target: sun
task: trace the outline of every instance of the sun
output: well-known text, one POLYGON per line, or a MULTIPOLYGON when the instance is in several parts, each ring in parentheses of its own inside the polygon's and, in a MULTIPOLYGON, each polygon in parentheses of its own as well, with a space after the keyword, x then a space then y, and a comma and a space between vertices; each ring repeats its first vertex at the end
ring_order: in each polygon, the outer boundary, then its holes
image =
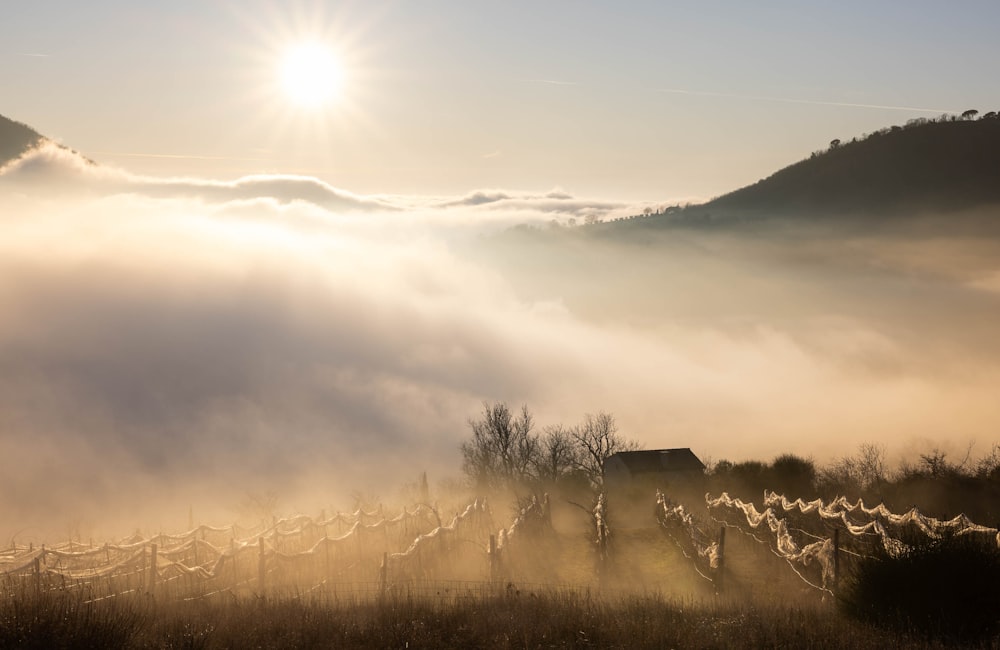
POLYGON ((314 109, 336 102, 341 96, 343 91, 344 73, 341 63, 333 51, 321 43, 309 42, 296 45, 288 49, 282 57, 279 72, 282 90, 289 101, 300 107, 314 109))

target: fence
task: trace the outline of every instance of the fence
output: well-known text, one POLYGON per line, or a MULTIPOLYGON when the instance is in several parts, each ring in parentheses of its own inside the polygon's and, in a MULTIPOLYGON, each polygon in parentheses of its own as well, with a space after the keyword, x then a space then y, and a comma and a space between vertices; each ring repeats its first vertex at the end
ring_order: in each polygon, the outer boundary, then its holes
POLYGON ((191 600, 229 595, 262 597, 266 595, 348 594, 352 597, 375 597, 393 593, 420 594, 439 585, 453 594, 475 591, 473 585, 489 585, 515 576, 519 558, 532 553, 535 536, 551 529, 548 495, 540 500, 532 497, 507 526, 496 528, 486 500, 475 500, 444 525, 436 509, 421 505, 388 518, 379 512, 358 512, 314 519, 303 515, 276 521, 256 529, 200 526, 182 534, 132 538, 99 546, 70 543, 54 547, 13 547, 0 553, 0 575, 5 576, 1 597, 29 590, 38 593, 55 590, 78 593, 87 603, 131 594, 153 597, 158 601, 191 600))
POLYGON ((985 540, 992 539, 1000 549, 1000 533, 997 529, 976 524, 963 514, 946 521, 925 516, 915 507, 900 515, 894 514, 881 503, 874 507, 867 507, 862 500, 852 503, 841 497, 827 504, 818 499, 807 503, 799 499, 790 502, 785 496, 769 491, 764 491, 764 506, 779 509, 787 513, 797 513, 801 515, 815 515, 825 523, 845 531, 854 537, 876 536, 888 553, 897 554, 906 550, 907 545, 902 540, 915 534, 931 539, 938 539, 945 535, 976 536, 985 540))
POLYGON ((703 578, 721 587, 724 552, 724 528, 718 540, 714 540, 704 527, 696 522, 693 516, 687 512, 683 504, 672 504, 661 491, 656 491, 656 519, 664 533, 677 545, 683 555, 692 562, 694 569, 703 578))
POLYGON ((808 502, 797 499, 792 501, 774 492, 764 491, 764 512, 758 511, 754 504, 744 502, 725 493, 714 499, 706 495, 707 506, 719 522, 736 528, 762 542, 767 543, 774 554, 784 559, 800 578, 811 587, 830 593, 837 588, 844 564, 861 557, 870 557, 875 547, 879 547, 890 556, 898 556, 908 551, 914 535, 920 535, 930 539, 939 539, 945 535, 977 536, 1000 546, 1000 530, 976 524, 963 515, 945 521, 923 516, 916 507, 900 515, 892 513, 882 504, 869 508, 860 499, 853 504, 842 497, 827 503, 819 499, 808 502))
MULTIPOLYGON (((91 601, 131 594, 144 594, 167 600, 203 598, 222 593, 263 595, 265 590, 305 592, 339 583, 386 585, 385 556, 391 551, 409 546, 448 527, 441 526, 437 511, 427 506, 418 506, 392 517, 360 511, 315 519, 304 516, 278 520, 254 530, 201 526, 177 535, 159 534, 149 538, 135 537, 117 543, 98 546, 69 543, 53 547, 13 547, 0 553, 0 569, 8 589, 25 588, 38 592, 51 590, 74 591, 91 601)), ((487 509, 475 503, 467 509, 481 516, 487 509)))
MULTIPOLYGON (((437 509, 422 505, 388 516, 380 511, 286 518, 255 529, 202 526, 174 535, 139 536, 101 545, 72 542, 51 547, 15 546, 0 552, 0 598, 27 590, 38 593, 54 590, 76 593, 87 602, 133 594, 154 597, 157 601, 284 594, 337 593, 374 597, 388 593, 420 593, 428 584, 451 584, 467 591, 475 584, 494 585, 529 578, 547 560, 543 546, 562 544, 553 537, 548 496, 526 502, 507 525, 498 528, 486 500, 475 500, 444 524, 437 509)), ((764 510, 725 493, 717 497, 704 496, 711 520, 703 520, 657 491, 655 523, 700 575, 721 592, 726 571, 725 532, 730 526, 766 545, 772 553, 786 562, 806 585, 828 594, 836 590, 843 568, 879 549, 891 555, 903 553, 913 536, 974 535, 1000 544, 999 530, 976 524, 963 515, 944 521, 924 516, 915 508, 898 516, 881 505, 869 508, 863 502, 791 500, 774 492, 764 492, 764 510)), ((614 550, 605 497, 601 494, 590 512, 593 532, 590 544, 600 585, 605 586, 614 550)))

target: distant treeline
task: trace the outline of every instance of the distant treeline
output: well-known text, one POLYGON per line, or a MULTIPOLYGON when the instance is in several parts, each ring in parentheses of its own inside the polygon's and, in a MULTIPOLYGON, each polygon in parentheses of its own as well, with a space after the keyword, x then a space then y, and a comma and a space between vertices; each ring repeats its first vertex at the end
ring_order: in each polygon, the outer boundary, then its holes
MULTIPOLYGON (((937 447, 890 468, 884 446, 867 442, 855 452, 819 466, 811 459, 788 453, 780 454, 769 462, 757 460, 708 462, 702 485, 692 486, 698 494, 727 492, 742 499, 762 504, 764 490, 772 490, 792 498, 833 500, 842 495, 850 500, 863 499, 869 505, 884 503, 890 510, 902 512, 916 506, 928 516, 947 519, 963 512, 979 524, 994 526, 1000 523, 1000 443, 995 443, 986 455, 974 458, 971 447, 959 461, 937 447)), ((548 425, 537 433, 533 416, 526 405, 515 411, 503 401, 485 402, 481 413, 468 421, 471 435, 461 446, 463 470, 468 487, 479 490, 512 489, 516 492, 588 492, 595 495, 602 490, 604 462, 611 454, 642 448, 636 440, 621 434, 611 413, 587 414, 581 422, 572 426, 548 425)))
POLYGON ((994 526, 1000 522, 1000 444, 996 444, 982 457, 974 459, 970 449, 962 460, 954 460, 938 448, 919 455, 916 461, 904 461, 894 468, 887 466, 885 447, 863 443, 855 454, 842 457, 820 467, 812 460, 791 454, 781 454, 770 462, 751 460, 734 463, 723 459, 711 465, 706 472, 707 488, 713 493, 727 491, 744 499, 761 500, 765 489, 808 500, 819 498, 830 500, 842 495, 852 500, 862 498, 869 505, 884 503, 890 510, 904 511, 916 505, 926 515, 947 519, 963 512, 979 524, 994 526))

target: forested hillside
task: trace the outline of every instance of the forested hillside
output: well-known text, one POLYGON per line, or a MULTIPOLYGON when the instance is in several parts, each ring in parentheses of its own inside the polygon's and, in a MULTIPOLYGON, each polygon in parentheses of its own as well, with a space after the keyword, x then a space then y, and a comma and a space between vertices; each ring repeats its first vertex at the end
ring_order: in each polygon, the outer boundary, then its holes
POLYGON ((938 120, 914 120, 903 126, 896 126, 845 142, 833 140, 827 150, 814 153, 810 158, 789 166, 754 184, 719 197, 687 212, 708 212, 714 215, 737 213, 820 215, 860 213, 898 214, 931 211, 957 211, 1000 202, 1000 119, 993 111, 976 120, 972 110, 965 117, 945 116, 938 120))

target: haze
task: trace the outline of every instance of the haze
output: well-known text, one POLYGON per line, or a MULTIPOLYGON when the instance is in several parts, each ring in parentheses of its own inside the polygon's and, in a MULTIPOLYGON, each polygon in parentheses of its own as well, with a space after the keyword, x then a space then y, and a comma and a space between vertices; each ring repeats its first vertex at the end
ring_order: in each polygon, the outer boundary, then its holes
POLYGON ((539 424, 572 423, 597 410, 615 413, 622 433, 651 448, 690 447, 704 459, 770 458, 787 451, 825 461, 877 440, 897 459, 937 446, 960 458, 972 441, 982 451, 998 440, 1000 367, 1000 241, 980 218, 967 228, 838 229, 803 218, 759 228, 652 230, 637 238, 588 235, 583 223, 638 214, 648 207, 708 198, 758 179, 828 144, 915 117, 1000 104, 988 81, 1000 50, 990 30, 1000 17, 992 3, 967 4, 960 10, 933 4, 849 3, 805 10, 790 2, 753 7, 725 2, 714 10, 636 3, 624 9, 568 2, 477 7, 461 3, 260 3, 147 4, 39 2, 9 10, 0 26, 0 111, 81 152, 47 144, 0 169, 0 477, 0 536, 45 540, 75 529, 100 533, 184 523, 193 503, 200 520, 226 521, 249 494, 275 493, 289 510, 340 506, 351 490, 390 497, 425 469, 437 481, 457 478, 468 421, 486 399, 529 405, 539 424), (335 49, 344 72, 341 96, 324 107, 295 105, 272 76, 286 45, 318 40, 335 49))
POLYGON ((112 503, 134 522, 147 522, 150 501, 180 507, 197 499, 223 512, 251 493, 273 491, 289 502, 331 502, 353 488, 391 496, 403 477, 456 475, 466 423, 484 398, 529 404, 541 423, 573 422, 597 408, 615 412, 624 431, 649 446, 694 446, 705 458, 767 457, 786 451, 826 458, 851 451, 859 442, 879 440, 899 454, 920 443, 960 450, 968 439, 992 440, 1000 416, 995 399, 999 353, 991 325, 998 318, 996 246, 963 238, 858 236, 842 238, 802 230, 748 235, 705 232, 664 233, 653 246, 568 238, 560 246, 498 232, 515 223, 540 223, 613 209, 556 193, 489 200, 475 197, 415 206, 411 198, 345 196, 328 209, 318 181, 279 177, 220 184, 140 177, 87 164, 69 152, 48 146, 4 171, 0 351, 4 473, 5 519, 41 526, 55 517, 87 522, 112 503))

